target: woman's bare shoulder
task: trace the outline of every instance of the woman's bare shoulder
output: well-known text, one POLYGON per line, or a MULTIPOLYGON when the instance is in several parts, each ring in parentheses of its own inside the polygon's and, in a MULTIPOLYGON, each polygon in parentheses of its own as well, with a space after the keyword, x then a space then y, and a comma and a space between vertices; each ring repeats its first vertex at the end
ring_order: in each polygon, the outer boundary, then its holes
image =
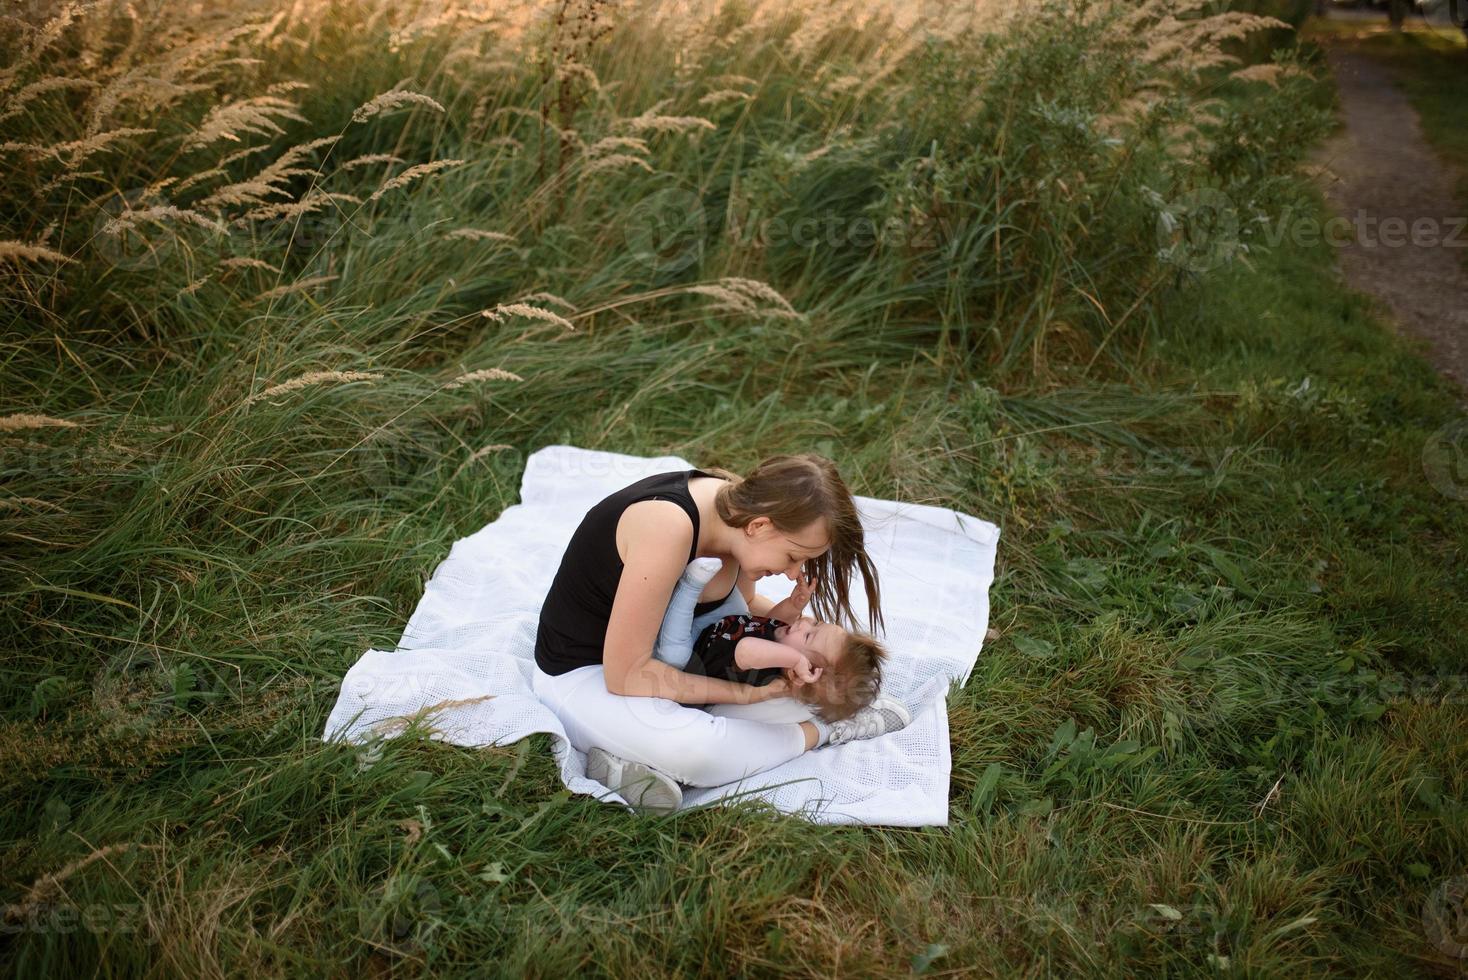
POLYGON ((676 557, 680 568, 686 564, 688 551, 693 541, 693 525, 686 511, 673 500, 643 500, 628 505, 620 516, 616 531, 617 552, 625 563, 628 559, 628 546, 634 542, 642 552, 666 553, 671 558, 676 557))

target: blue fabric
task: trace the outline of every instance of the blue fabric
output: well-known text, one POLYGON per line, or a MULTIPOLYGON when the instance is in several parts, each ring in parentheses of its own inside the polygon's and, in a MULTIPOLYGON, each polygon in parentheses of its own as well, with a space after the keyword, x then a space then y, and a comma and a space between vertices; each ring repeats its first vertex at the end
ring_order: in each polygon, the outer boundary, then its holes
POLYGON ((654 658, 683 671, 692 657, 693 643, 704 628, 728 615, 735 614, 750 615, 748 606, 738 588, 734 588, 728 598, 716 607, 700 615, 694 615, 700 594, 722 565, 718 559, 704 558, 691 562, 676 585, 663 621, 654 650, 654 658))
POLYGON ((692 639, 696 639, 705 628, 729 615, 751 615, 751 612, 743 596, 736 587, 728 598, 716 608, 702 615, 693 617, 690 632, 692 639))

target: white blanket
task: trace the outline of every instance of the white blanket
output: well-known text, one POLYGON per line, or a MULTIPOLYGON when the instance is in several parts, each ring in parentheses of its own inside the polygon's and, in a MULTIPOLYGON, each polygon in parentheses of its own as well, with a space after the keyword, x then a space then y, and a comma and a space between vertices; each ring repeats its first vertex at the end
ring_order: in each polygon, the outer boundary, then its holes
MULTIPOLYGON (((322 737, 364 745, 399 732, 410 715, 427 721, 436 739, 463 746, 505 745, 535 732, 551 733, 563 782, 572 791, 624 804, 625 800, 585 775, 585 756, 571 746, 557 717, 535 697, 530 682, 539 609, 572 534, 586 511, 608 494, 650 474, 693 467, 680 457, 645 458, 552 445, 528 458, 519 503, 508 508, 493 522, 458 542, 434 573, 395 651, 368 650, 348 672, 322 737)), ((875 739, 819 748, 735 785, 685 790, 684 808, 731 796, 756 797, 815 822, 945 827, 951 764, 946 704, 950 683, 966 684, 985 637, 999 528, 992 524, 948 509, 857 496, 868 552, 878 570, 890 660, 884 667, 884 692, 904 700, 914 716, 910 727, 875 739)), ((852 606, 863 624, 867 607, 858 574, 852 584, 852 606)), ((790 588, 773 595, 762 581, 761 592, 779 600, 790 588)))

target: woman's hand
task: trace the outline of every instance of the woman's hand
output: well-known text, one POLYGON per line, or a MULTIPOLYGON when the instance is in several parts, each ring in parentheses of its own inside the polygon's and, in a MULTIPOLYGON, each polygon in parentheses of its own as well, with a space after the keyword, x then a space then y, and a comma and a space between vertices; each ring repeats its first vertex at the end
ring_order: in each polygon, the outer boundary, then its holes
POLYGON ((784 676, 780 676, 768 683, 754 688, 754 694, 751 703, 755 703, 781 697, 792 696, 792 686, 789 680, 784 676))

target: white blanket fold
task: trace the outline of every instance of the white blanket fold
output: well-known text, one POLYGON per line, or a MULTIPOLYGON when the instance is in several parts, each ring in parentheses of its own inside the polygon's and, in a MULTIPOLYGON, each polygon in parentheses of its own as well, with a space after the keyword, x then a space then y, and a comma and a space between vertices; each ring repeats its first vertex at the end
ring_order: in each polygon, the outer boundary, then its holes
MULTIPOLYGON (((322 737, 361 744, 396 733, 410 716, 427 717, 437 739, 463 746, 507 745, 537 731, 552 734, 562 779, 570 791, 626 804, 621 798, 585 775, 585 755, 571 747, 557 717, 534 696, 530 682, 539 609, 571 536, 587 510, 607 495, 645 476, 693 466, 679 457, 648 458, 550 445, 528 459, 518 504, 507 508, 496 520, 458 542, 435 571, 395 651, 368 650, 348 671, 322 737)), ((869 554, 878 571, 889 656, 883 691, 904 701, 913 713, 912 725, 886 736, 808 752, 790 762, 726 786, 685 790, 684 808, 728 798, 753 796, 815 822, 916 826, 947 825, 950 758, 946 697, 950 684, 966 684, 985 637, 999 528, 993 524, 947 509, 857 496, 869 554)), ((852 605, 860 623, 866 622, 865 596, 859 582, 853 582, 852 605)))

